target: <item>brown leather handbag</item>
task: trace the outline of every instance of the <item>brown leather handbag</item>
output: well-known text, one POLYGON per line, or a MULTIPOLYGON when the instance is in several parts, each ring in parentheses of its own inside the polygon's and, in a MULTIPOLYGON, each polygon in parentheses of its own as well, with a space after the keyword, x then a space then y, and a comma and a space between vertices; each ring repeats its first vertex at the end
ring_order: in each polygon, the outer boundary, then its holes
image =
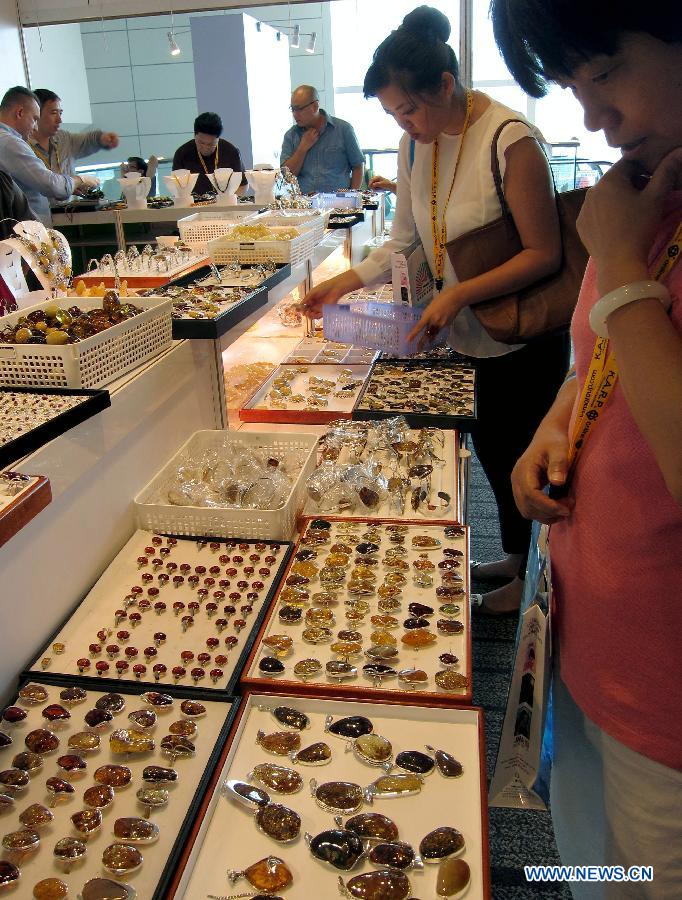
MULTIPOLYGON (((515 292, 472 305, 471 310, 492 338, 503 343, 516 344, 562 329, 569 325, 577 300, 588 257, 577 231, 576 224, 587 188, 555 193, 563 250, 561 266, 555 273, 515 292)), ((447 243, 446 248, 458 280, 463 281, 484 273, 504 263, 522 251, 523 247, 511 213, 504 196, 497 149, 499 136, 505 125, 521 119, 508 119, 496 131, 491 144, 491 169, 502 212, 501 218, 463 234, 447 243)))

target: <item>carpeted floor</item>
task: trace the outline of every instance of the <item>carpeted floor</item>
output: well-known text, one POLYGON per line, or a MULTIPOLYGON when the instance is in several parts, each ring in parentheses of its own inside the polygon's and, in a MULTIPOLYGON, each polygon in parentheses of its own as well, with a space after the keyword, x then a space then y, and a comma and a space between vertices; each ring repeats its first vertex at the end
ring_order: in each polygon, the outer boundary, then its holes
MULTIPOLYGON (((490 844, 493 897, 497 900, 535 900, 540 897, 555 900, 570 900, 571 895, 567 885, 527 883, 524 875, 523 864, 551 865, 559 862, 550 814, 524 810, 510 810, 490 808, 490 844)), ((474 703, 484 709, 486 737, 488 778, 492 776, 505 709, 514 648, 517 620, 513 618, 495 619, 475 618, 473 624, 473 649, 474 703)), ((473 456, 469 512, 472 535, 472 558, 488 562, 502 555, 494 498, 480 466, 473 456)), ((483 592, 492 585, 473 582, 473 591, 483 592)))

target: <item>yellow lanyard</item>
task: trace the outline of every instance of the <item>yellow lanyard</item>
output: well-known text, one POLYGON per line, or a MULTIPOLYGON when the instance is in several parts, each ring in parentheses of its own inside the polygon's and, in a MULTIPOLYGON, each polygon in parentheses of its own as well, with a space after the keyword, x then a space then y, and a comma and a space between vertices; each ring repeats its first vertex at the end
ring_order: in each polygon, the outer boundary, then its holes
POLYGON ((435 268, 434 277, 437 291, 441 291, 443 287, 443 277, 445 261, 445 251, 447 240, 446 213, 452 195, 465 137, 469 124, 473 106, 473 92, 467 88, 466 95, 466 111, 457 158, 448 194, 443 208, 440 225, 438 221, 438 205, 437 200, 439 177, 439 145, 437 137, 433 142, 432 161, 431 210, 431 215, 435 268))
MULTIPOLYGON (((596 340, 590 365, 583 386, 569 451, 569 469, 573 470, 589 436, 604 410, 611 396, 618 377, 618 367, 613 353, 609 351, 609 339, 600 337, 596 340)), ((682 241, 682 223, 680 223, 673 237, 652 267, 651 274, 653 279, 660 280, 669 273, 679 258, 682 241)))
MULTIPOLYGON (((203 157, 201 153, 197 147, 197 154, 204 171, 207 176, 210 174, 208 170, 205 162, 203 157)), ((219 144, 216 145, 214 160, 214 173, 218 166, 218 160, 219 144)))
POLYGON ((48 141, 48 150, 47 155, 38 143, 30 144, 36 156, 44 163, 47 168, 56 173, 61 174, 61 161, 57 147, 48 141), (54 151, 56 162, 56 168, 52 168, 52 151, 54 151))

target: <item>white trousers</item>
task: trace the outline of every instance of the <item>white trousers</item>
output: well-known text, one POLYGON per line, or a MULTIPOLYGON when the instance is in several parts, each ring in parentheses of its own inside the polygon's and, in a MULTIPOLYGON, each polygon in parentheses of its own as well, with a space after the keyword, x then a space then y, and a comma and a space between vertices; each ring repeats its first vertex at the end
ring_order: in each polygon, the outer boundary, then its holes
POLYGON ((554 759, 551 782, 551 810, 560 857, 563 865, 617 865, 627 869, 632 866, 654 866, 654 879, 651 883, 617 882, 596 884, 571 882, 570 887, 575 900, 680 900, 682 896, 682 773, 636 753, 611 737, 588 720, 573 700, 558 674, 556 666, 553 684, 554 718, 554 759))

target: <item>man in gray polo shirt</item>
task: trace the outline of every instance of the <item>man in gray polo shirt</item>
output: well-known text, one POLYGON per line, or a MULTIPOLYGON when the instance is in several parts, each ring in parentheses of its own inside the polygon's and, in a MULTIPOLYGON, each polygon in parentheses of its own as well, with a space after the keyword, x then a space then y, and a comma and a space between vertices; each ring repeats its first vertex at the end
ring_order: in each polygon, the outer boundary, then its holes
POLYGON ((313 86, 301 85, 292 94, 290 107, 296 124, 285 133, 280 159, 282 166, 287 166, 298 179, 303 193, 330 192, 346 188, 359 189, 362 183, 364 158, 352 126, 346 121, 330 116, 320 107, 318 92, 313 86))

